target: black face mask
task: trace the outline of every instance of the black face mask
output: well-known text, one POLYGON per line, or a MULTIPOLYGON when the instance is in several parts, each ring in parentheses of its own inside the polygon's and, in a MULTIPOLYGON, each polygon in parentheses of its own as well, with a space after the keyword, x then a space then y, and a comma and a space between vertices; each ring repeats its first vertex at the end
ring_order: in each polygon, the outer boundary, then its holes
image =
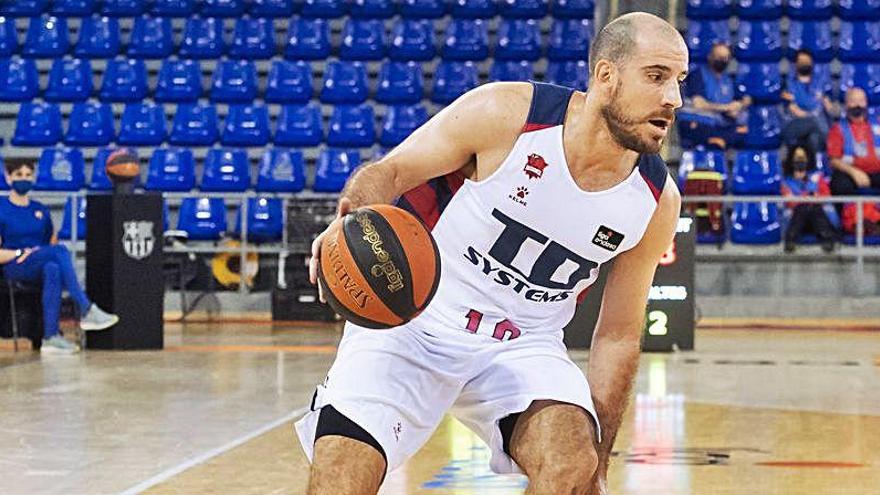
POLYGON ((720 59, 713 59, 710 61, 710 65, 714 71, 719 73, 723 73, 727 68, 729 64, 729 59, 724 58, 720 59))
POLYGON ((813 66, 811 65, 797 65, 796 68, 798 74, 802 76, 808 76, 812 74, 813 72, 813 66))
POLYGON ((808 167, 808 161, 797 160, 792 162, 792 166, 794 171, 798 172, 799 171, 806 171, 808 167))
POLYGON ((867 111, 866 107, 856 106, 854 107, 847 107, 847 116, 850 118, 856 119, 864 117, 866 115, 867 111))

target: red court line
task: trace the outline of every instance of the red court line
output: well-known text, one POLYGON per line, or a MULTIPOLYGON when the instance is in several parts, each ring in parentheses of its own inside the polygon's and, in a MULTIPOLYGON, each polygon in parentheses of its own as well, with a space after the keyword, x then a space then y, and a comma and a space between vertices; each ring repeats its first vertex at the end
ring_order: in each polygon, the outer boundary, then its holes
POLYGON ((763 462, 756 462, 755 465, 771 467, 783 467, 806 468, 824 468, 828 469, 845 468, 854 468, 865 467, 864 464, 848 462, 820 461, 767 461, 763 462))

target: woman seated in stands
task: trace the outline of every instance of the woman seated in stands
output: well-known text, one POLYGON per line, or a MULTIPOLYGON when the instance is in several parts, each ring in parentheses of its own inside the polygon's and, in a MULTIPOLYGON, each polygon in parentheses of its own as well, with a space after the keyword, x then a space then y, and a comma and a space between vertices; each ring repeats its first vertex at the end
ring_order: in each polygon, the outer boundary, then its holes
MULTIPOLYGON (((793 252, 799 239, 805 234, 811 233, 817 236, 825 252, 833 251, 838 235, 839 218, 832 204, 788 202, 787 206, 790 212, 789 226, 785 234, 785 252, 793 252)), ((782 194, 787 197, 798 196, 830 196, 830 188, 827 180, 822 173, 816 169, 816 152, 807 146, 799 145, 789 149, 783 168, 782 194)))
POLYGON ((79 351, 78 347, 62 337, 59 331, 59 317, 62 289, 66 289, 74 300, 81 316, 80 328, 85 331, 104 330, 116 324, 119 319, 116 315, 106 313, 90 301, 79 284, 70 254, 66 247, 57 244, 49 209, 41 203, 27 197, 34 184, 34 165, 30 163, 13 162, 5 164, 5 179, 11 188, 9 196, 0 198, 0 265, 7 280, 31 283, 41 286, 44 330, 41 352, 59 354, 71 354, 79 351))

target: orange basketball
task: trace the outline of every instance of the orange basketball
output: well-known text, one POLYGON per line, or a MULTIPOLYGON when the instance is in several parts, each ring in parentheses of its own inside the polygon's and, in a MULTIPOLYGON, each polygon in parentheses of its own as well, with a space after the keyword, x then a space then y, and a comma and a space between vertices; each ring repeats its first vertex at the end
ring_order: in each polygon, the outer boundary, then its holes
POLYGON ((329 232, 322 241, 318 274, 325 298, 333 309, 348 321, 369 328, 390 328, 407 322, 419 314, 430 302, 438 286, 440 274, 440 259, 438 250, 431 235, 421 222, 408 212, 396 207, 382 204, 359 208, 346 216, 340 226, 329 232))
POLYGON ((127 182, 133 180, 140 172, 140 163, 138 158, 130 151, 126 149, 119 149, 109 155, 105 164, 107 173, 113 182, 127 182))

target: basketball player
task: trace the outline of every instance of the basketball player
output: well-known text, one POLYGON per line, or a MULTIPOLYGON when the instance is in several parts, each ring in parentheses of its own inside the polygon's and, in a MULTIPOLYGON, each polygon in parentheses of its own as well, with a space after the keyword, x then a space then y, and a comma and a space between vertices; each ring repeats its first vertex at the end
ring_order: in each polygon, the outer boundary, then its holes
MULTIPOLYGON (((687 73, 688 51, 674 27, 652 14, 626 14, 605 26, 593 42, 590 55, 590 86, 587 94, 539 83, 496 83, 474 89, 443 110, 377 163, 362 168, 347 184, 339 204, 340 217, 360 206, 394 201, 421 216, 432 230, 441 255, 442 273, 435 298, 417 319, 390 330, 370 330, 347 323, 333 368, 313 396, 311 410, 295 427, 311 462, 310 494, 376 494, 386 473, 398 467, 427 441, 448 409, 492 449, 491 468, 498 473, 524 472, 529 477, 528 494, 603 494, 610 454, 637 368, 648 293, 659 258, 670 245, 679 215, 680 197, 658 153, 681 104, 680 85, 687 73), (604 262, 616 258, 607 282, 593 341, 587 376, 568 358, 561 333, 604 262)), ((314 284, 321 237, 314 242, 311 277, 314 284)))

